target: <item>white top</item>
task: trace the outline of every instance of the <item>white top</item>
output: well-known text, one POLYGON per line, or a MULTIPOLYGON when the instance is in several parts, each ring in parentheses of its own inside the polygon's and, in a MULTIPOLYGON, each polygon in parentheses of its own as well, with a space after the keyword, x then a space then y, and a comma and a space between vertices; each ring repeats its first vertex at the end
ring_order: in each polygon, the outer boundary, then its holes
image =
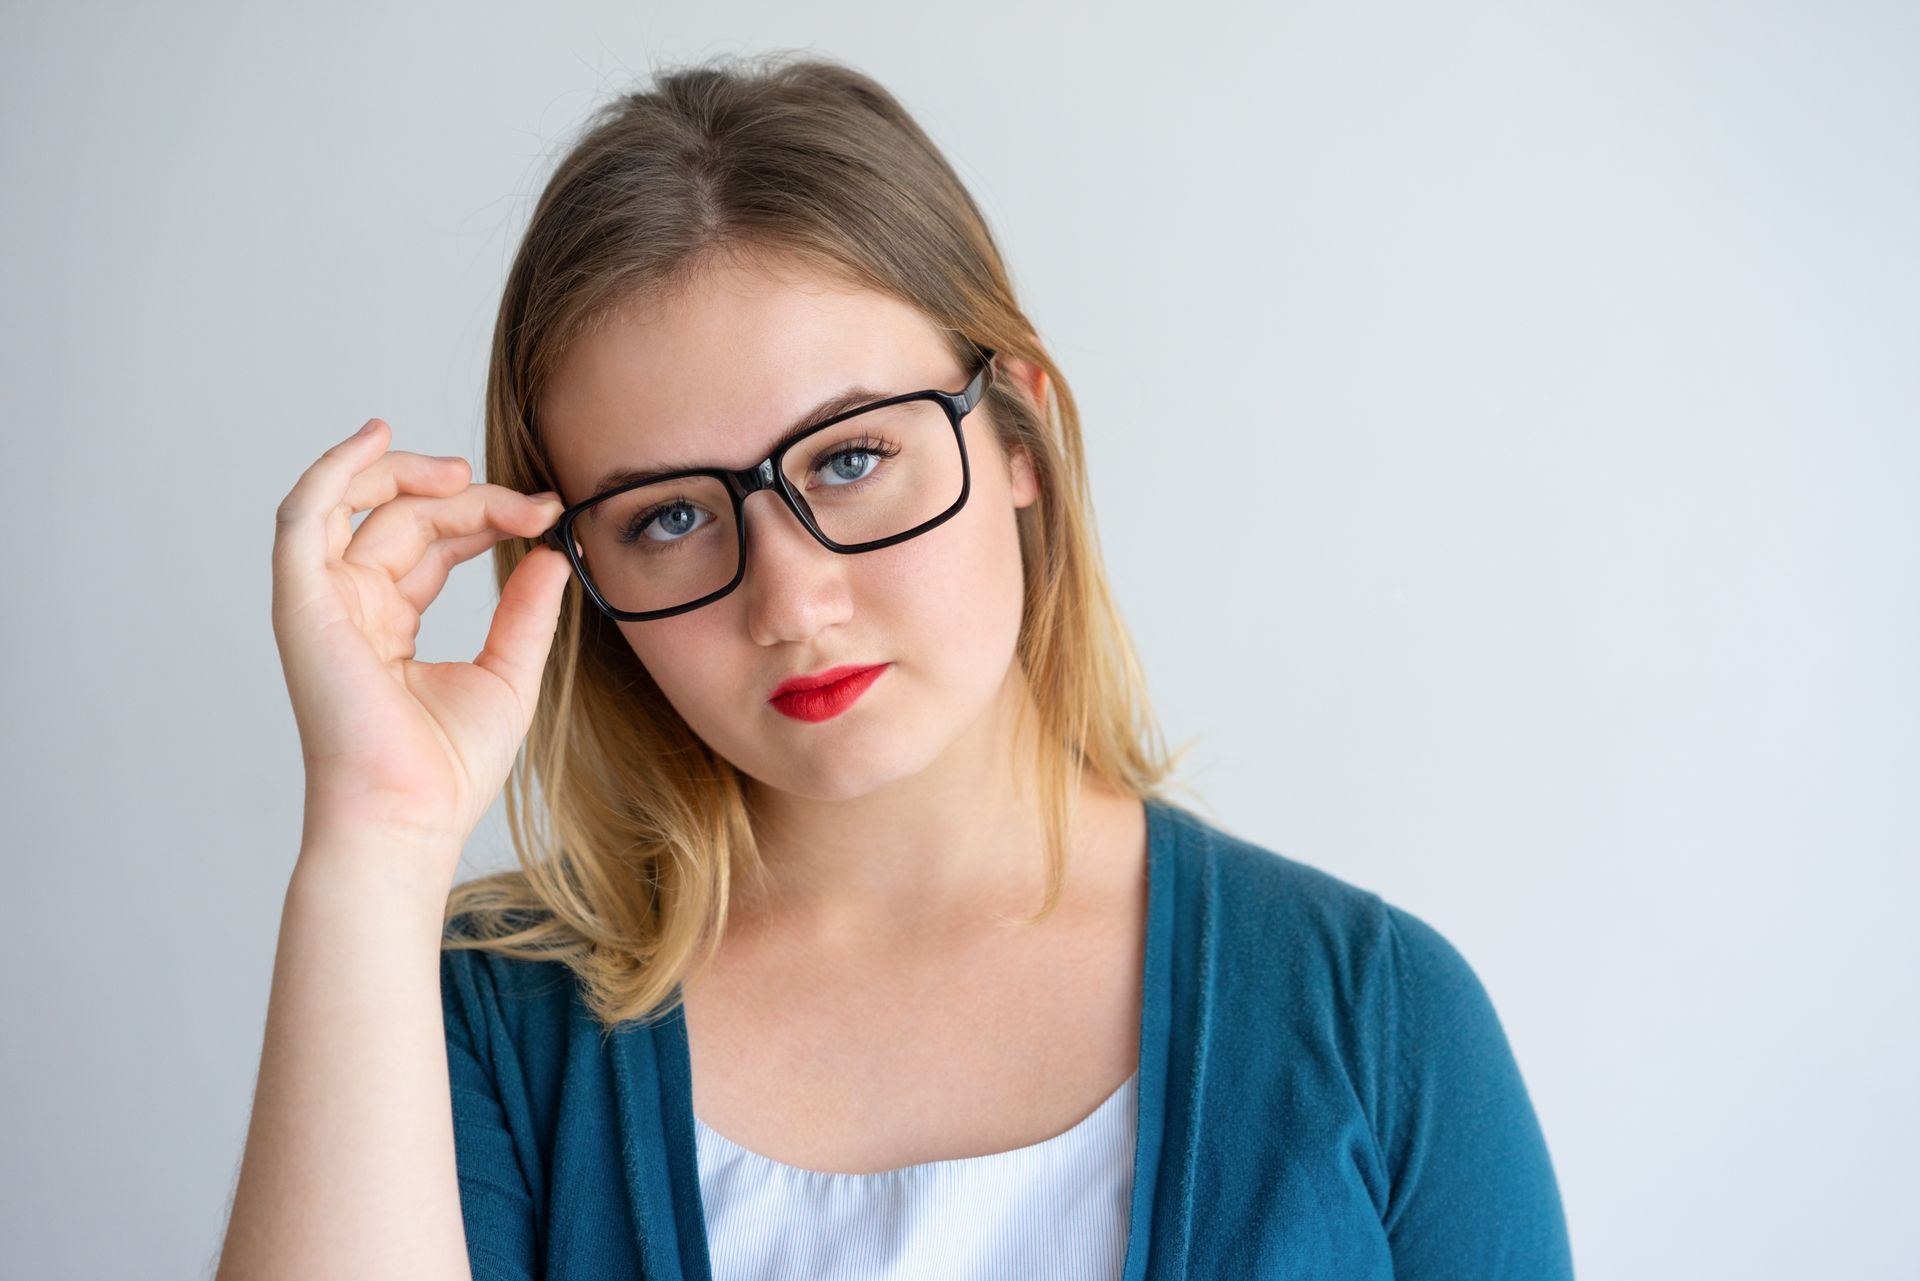
POLYGON ((870 1281, 1015 1277, 1033 1281, 1111 1281, 1121 1275, 1126 1247, 1137 1107, 1137 1071, 1093 1112, 1066 1132, 1031 1145, 994 1154, 938 1161, 873 1173, 822 1172, 791 1166, 741 1147, 694 1117, 699 1173, 713 1281, 771 1281, 775 1278, 843 1278, 870 1281))

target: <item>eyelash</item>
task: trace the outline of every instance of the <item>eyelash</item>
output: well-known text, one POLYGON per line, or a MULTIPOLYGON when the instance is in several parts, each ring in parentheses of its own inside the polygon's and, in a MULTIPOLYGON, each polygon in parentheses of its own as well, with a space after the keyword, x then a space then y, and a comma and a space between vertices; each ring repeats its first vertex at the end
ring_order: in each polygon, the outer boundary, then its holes
MULTIPOLYGON (((900 449, 888 441, 870 436, 862 436, 814 459, 811 471, 817 471, 826 464, 847 455, 870 455, 883 459, 896 457, 900 449)), ((683 500, 675 499, 654 505, 633 517, 617 536, 621 545, 632 545, 640 541, 642 533, 653 518, 663 512, 684 504, 683 500)), ((656 545, 663 550, 672 548, 684 541, 684 537, 656 545)), ((863 483, 865 478, 834 488, 849 488, 863 483)))

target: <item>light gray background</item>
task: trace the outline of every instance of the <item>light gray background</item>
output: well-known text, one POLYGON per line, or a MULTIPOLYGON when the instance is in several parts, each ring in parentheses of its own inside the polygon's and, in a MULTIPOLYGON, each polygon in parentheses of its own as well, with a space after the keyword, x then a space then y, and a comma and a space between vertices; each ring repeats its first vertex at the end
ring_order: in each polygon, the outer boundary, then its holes
MULTIPOLYGON (((1920 9, 1890 2, 1171 6, 721 3, 675 5, 8 6, 0 39, 5 447, 4 1016, 0 1273, 24 1277, 200 1276, 211 1266, 247 1122, 282 895, 300 831, 302 768, 268 620, 273 509, 316 454, 376 413, 395 424, 397 447, 477 457, 483 364, 500 280, 535 193, 585 110, 659 63, 723 52, 809 45, 891 85, 948 152, 1000 235, 1026 303, 1083 400, 1104 546, 1172 739, 1199 738, 1194 776, 1218 822, 1419 913, 1463 950, 1495 997, 1550 1142, 1583 1278, 1914 1277, 1916 1011, 1917 467, 1920 9)), ((423 658, 471 658, 491 616, 490 575, 469 562, 425 621, 423 658)), ((476 871, 507 856, 497 808, 469 850, 476 871)))

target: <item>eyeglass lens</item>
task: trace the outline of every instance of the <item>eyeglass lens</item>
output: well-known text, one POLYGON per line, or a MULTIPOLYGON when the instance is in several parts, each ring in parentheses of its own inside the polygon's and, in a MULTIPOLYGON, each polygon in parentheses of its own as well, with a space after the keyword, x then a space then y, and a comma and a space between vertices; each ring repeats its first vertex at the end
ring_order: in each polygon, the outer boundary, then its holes
MULTIPOLYGON (((941 516, 960 498, 964 481, 963 456, 951 421, 939 403, 922 398, 865 410, 793 443, 781 463, 785 478, 821 532, 834 543, 848 547, 894 537, 941 516)), ((608 604, 626 613, 676 608, 709 595, 731 582, 740 566, 740 536, 727 483, 714 476, 689 476, 631 489, 588 507, 573 523, 572 534, 591 584, 608 604)))

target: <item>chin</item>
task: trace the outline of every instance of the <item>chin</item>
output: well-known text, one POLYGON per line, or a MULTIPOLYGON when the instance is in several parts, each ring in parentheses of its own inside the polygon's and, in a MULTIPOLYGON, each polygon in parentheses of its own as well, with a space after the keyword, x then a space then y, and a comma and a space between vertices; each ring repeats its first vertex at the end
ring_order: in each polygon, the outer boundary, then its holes
POLYGON ((819 801, 853 801, 920 773, 940 755, 938 744, 919 752, 897 743, 888 751, 878 744, 865 745, 874 750, 847 749, 846 745, 825 745, 810 759, 796 759, 792 754, 756 762, 757 768, 742 766, 742 771, 759 785, 793 796, 819 801))

